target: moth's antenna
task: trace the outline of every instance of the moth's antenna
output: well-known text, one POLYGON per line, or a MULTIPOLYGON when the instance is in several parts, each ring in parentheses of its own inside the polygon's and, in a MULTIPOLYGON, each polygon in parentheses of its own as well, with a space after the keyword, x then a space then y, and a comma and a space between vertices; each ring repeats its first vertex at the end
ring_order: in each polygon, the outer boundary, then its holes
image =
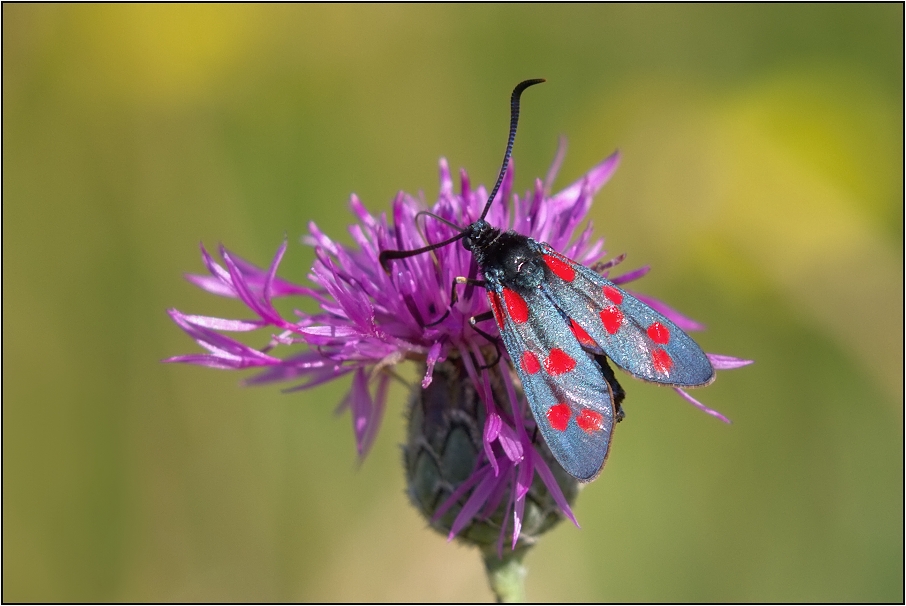
POLYGON ((523 91, 533 85, 545 82, 545 79, 531 79, 520 82, 514 89, 511 96, 511 115, 509 136, 507 145, 500 172, 497 181, 478 220, 483 220, 487 214, 496 195, 502 183, 511 155, 516 133, 520 109, 520 98, 523 91))
MULTIPOLYGON (((523 91, 530 86, 544 82, 544 79, 531 79, 519 83, 514 89, 511 96, 511 116, 509 137, 501 169, 496 183, 484 208, 479 220, 483 220, 489 211, 491 205, 502 183, 511 155, 517 127, 520 108, 520 98, 523 91)), ((467 230, 454 226, 450 223, 441 219, 442 221, 461 231, 458 234, 441 242, 412 250, 387 250, 380 252, 379 261, 384 271, 389 272, 389 264, 391 260, 406 258, 434 250, 464 238, 468 234, 467 230)))
POLYGON ((441 217, 434 213, 427 211, 419 211, 414 218, 417 223, 419 217, 424 216, 428 216, 447 225, 455 230, 459 232, 464 232, 465 229, 441 217))
POLYGON ((386 250, 381 252, 379 256, 379 261, 385 272, 389 272, 389 261, 396 259, 406 258, 434 250, 461 239, 465 237, 467 232, 463 231, 462 232, 448 239, 438 243, 412 250, 386 250))

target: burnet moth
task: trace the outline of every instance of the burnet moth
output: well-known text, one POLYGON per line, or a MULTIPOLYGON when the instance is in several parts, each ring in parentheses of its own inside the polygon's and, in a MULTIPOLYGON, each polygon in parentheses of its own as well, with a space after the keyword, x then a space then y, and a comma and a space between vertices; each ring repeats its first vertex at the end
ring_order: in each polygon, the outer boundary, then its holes
POLYGON ((471 318, 471 326, 492 340, 476 323, 495 318, 506 350, 515 367, 540 433, 561 466, 580 481, 589 481, 598 476, 606 460, 615 424, 622 418, 623 391, 607 361, 641 380, 678 387, 700 387, 713 381, 716 373, 703 350, 671 321, 591 269, 566 258, 546 244, 517 233, 494 228, 484 220, 504 178, 514 144, 522 91, 545 80, 533 79, 520 82, 512 92, 509 138, 499 176, 479 219, 466 227, 450 239, 414 250, 383 250, 379 262, 389 273, 390 261, 424 253, 462 239, 462 245, 471 252, 484 280, 457 278, 451 297, 455 301, 455 285, 466 283, 486 288, 492 312, 471 318))

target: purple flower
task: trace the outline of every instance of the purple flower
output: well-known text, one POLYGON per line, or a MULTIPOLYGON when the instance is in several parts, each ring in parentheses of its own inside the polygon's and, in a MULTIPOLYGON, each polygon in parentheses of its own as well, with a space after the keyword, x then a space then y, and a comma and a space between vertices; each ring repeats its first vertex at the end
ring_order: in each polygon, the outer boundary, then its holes
MULTIPOLYGON (((250 310, 251 318, 236 320, 184 314, 176 310, 168 311, 176 323, 207 351, 167 359, 224 369, 261 368, 261 372, 247 380, 247 384, 286 383, 289 391, 308 388, 352 373, 352 387, 339 406, 350 411, 358 454, 364 458, 373 443, 382 418, 394 365, 410 359, 424 366, 423 389, 431 385, 436 365, 455 362, 468 379, 484 407, 479 449, 469 476, 455 487, 433 513, 436 521, 455 505, 460 507, 448 528, 450 539, 472 522, 486 518, 503 506, 507 515, 499 530, 498 551, 508 534, 514 549, 521 535, 526 497, 537 477, 543 483, 561 513, 576 523, 568 501, 533 435, 535 424, 504 351, 500 365, 485 368, 496 357, 495 348, 469 325, 469 319, 490 310, 484 290, 464 286, 451 306, 451 285, 457 276, 475 277, 476 267, 469 251, 456 244, 395 261, 388 276, 379 263, 380 251, 414 249, 449 238, 458 233, 443 222, 419 214, 426 210, 418 200, 401 192, 392 203, 392 217, 371 215, 353 194, 349 205, 358 222, 348 228, 356 247, 339 245, 311 223, 304 241, 315 248, 316 258, 308 277, 313 287, 299 286, 276 276, 287 245, 284 240, 266 271, 221 248, 222 266, 202 246, 202 256, 210 276, 188 275, 190 282, 214 294, 240 299, 250 310), (296 310, 293 318, 284 318, 271 303, 276 297, 312 298, 321 309, 313 315, 296 310), (271 330, 268 344, 256 350, 223 333, 271 330)), ((547 244, 580 263, 594 267, 605 276, 623 260, 622 256, 603 263, 603 239, 594 239, 590 222, 574 237, 596 194, 614 173, 620 157, 615 152, 563 191, 551 195, 550 187, 564 156, 562 145, 548 175, 522 196, 512 193, 513 167, 511 162, 497 197, 512 203, 494 202, 486 219, 494 227, 511 229, 547 244)), ((488 195, 483 186, 474 188, 463 170, 457 194, 446 160, 440 160, 440 193, 430 212, 455 225, 467 226, 480 216, 488 195)), ((687 331, 703 327, 654 298, 632 293, 687 331)), ((715 369, 737 368, 751 361, 708 354, 715 369)), ((620 285, 642 278, 648 266, 609 279, 620 285)), ((709 414, 728 420, 677 388, 682 397, 709 414)), ((495 335, 496 325, 489 322, 483 330, 495 335)))

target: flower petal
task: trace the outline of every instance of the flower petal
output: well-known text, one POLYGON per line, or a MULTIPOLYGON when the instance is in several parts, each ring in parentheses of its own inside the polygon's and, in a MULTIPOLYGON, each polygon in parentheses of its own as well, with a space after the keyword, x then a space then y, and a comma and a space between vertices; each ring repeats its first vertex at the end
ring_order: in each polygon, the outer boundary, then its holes
POLYGON ((424 389, 431 385, 434 366, 442 354, 443 348, 443 341, 436 341, 431 347, 428 352, 426 359, 426 372, 421 384, 422 388, 424 389))
POLYGON ((507 424, 501 424, 500 430, 498 434, 497 439, 508 459, 514 463, 522 461, 524 457, 523 447, 514 430, 507 424))
POLYGON ((728 418, 715 410, 709 408, 694 398, 681 388, 675 387, 673 389, 682 397, 697 408, 708 414, 717 418, 725 423, 730 424, 731 422, 728 418))
POLYGON ((241 332, 255 330, 266 326, 267 322, 252 320, 232 320, 207 316, 191 315, 182 315, 183 319, 188 323, 216 330, 222 330, 236 332, 241 332))
POLYGON ((650 272, 651 266, 646 265, 636 270, 609 279, 615 284, 622 284, 636 280, 650 272))
POLYGON ((491 473, 485 473, 456 517, 451 527, 448 537, 448 541, 452 540, 475 516, 485 502, 494 490, 496 482, 496 478, 491 473))
POLYGON ((743 359, 725 355, 706 353, 707 356, 712 365, 715 370, 726 370, 740 368, 754 363, 754 360, 743 359))
POLYGON ((535 448, 531 448, 530 453, 535 469, 547 488, 549 492, 554 499, 564 516, 573 522, 576 527, 580 527, 568 503, 551 471, 547 464, 535 448))
POLYGON ((495 412, 491 412, 486 415, 483 437, 483 443, 485 454, 494 470, 495 477, 499 472, 496 457, 493 452, 492 443, 499 437, 502 424, 502 420, 499 414, 495 412))

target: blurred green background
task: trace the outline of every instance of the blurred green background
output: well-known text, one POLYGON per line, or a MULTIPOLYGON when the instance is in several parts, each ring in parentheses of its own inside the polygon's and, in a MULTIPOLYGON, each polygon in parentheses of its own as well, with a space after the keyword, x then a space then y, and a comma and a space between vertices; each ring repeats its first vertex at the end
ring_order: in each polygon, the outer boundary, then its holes
POLYGON ((348 382, 285 396, 276 388, 241 388, 238 374, 158 363, 164 357, 199 350, 167 317, 164 309, 245 317, 237 303, 201 293, 180 276, 202 270, 197 243, 224 244, 245 257, 266 265, 286 233, 292 243, 280 273, 302 282, 314 254, 298 242, 310 220, 346 242, 348 194, 356 192, 373 212, 383 211, 400 188, 434 200, 440 155, 484 184, 494 179, 504 143, 510 89, 520 79, 545 76, 549 82, 527 94, 515 157, 519 191, 545 173, 561 133, 571 145, 557 185, 564 186, 618 147, 624 163, 593 206, 592 216, 611 253, 628 252, 628 268, 650 263, 655 269, 638 287, 709 325, 697 338, 706 350, 757 359, 755 366, 727 373, 696 396, 735 420, 729 427, 695 411, 671 392, 628 379, 627 413, 604 474, 583 492, 576 507, 582 530, 562 524, 529 555, 529 598, 556 601, 903 601, 903 5, 581 6, 133 6, 4 4, 3 18, 3 601, 146 601, 489 600, 479 556, 430 532, 405 500, 400 459, 404 391, 396 389, 373 454, 358 467, 349 419, 331 414, 348 382))

